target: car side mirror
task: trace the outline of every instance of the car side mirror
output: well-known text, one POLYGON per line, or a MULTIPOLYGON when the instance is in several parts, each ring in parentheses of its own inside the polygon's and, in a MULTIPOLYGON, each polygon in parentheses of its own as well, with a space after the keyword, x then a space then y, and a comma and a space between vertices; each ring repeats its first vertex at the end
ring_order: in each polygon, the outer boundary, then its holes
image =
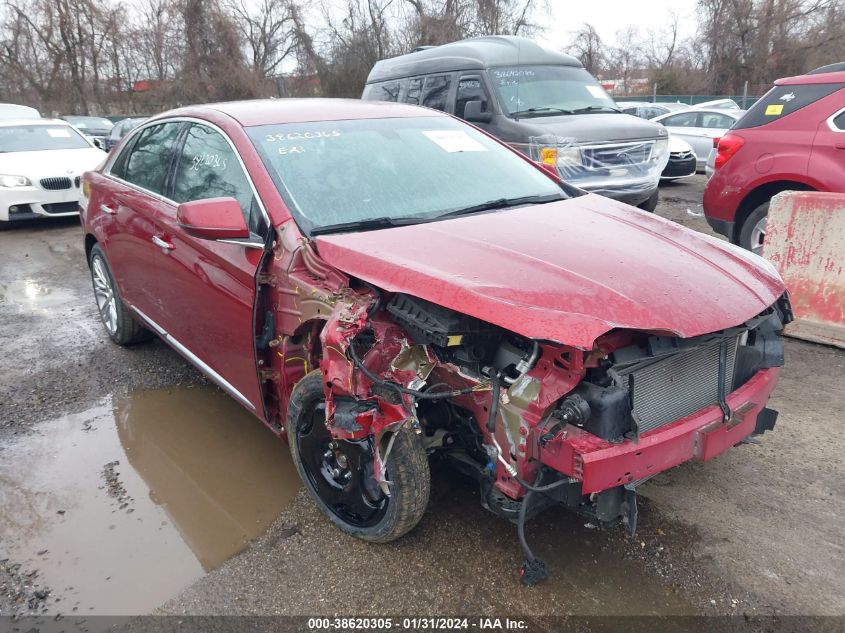
POLYGON ((493 115, 492 112, 486 111, 482 111, 482 101, 478 100, 475 100, 466 102, 464 112, 464 119, 469 122, 486 123, 491 121, 493 115))
POLYGON ((248 239, 250 235, 240 205, 236 199, 231 197, 221 197, 187 202, 180 204, 177 209, 177 221, 182 230, 189 235, 203 239, 215 240, 220 239, 248 239))

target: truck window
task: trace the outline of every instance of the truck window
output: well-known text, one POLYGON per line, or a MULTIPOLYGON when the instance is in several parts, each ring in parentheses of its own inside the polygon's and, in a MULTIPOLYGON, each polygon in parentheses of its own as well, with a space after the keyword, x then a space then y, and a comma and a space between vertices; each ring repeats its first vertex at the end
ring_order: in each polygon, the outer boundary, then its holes
POLYGON ((400 83, 397 79, 392 81, 387 81, 376 84, 373 85, 370 99, 384 101, 396 102, 398 100, 400 88, 400 83))
POLYGON ((451 83, 451 78, 448 74, 438 76, 429 76, 425 78, 422 94, 421 105, 445 111, 447 104, 447 98, 451 83))
POLYGON ((407 90, 404 101, 409 104, 418 105, 420 104, 420 96, 422 91, 423 79, 421 76, 416 78, 411 78, 407 90))
POLYGON ((458 81, 455 110, 455 115, 462 118, 464 117, 465 107, 468 101, 482 101, 482 112, 488 112, 489 97, 480 77, 476 76, 465 76, 458 81))

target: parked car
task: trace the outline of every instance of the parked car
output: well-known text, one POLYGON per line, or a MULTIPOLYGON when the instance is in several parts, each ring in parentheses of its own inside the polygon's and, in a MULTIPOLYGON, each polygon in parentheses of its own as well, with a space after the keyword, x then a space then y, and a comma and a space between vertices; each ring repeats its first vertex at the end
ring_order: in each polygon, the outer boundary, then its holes
MULTIPOLYGON (((324 99, 284 99, 189 107, 156 116, 134 130, 100 168, 84 174, 82 227, 97 306, 109 337, 125 346, 157 334, 290 444, 291 454, 311 499, 342 530, 367 541, 388 542, 413 529, 426 509, 430 487, 428 455, 437 455, 478 480, 484 506, 523 525, 537 490, 603 524, 623 519, 635 530, 637 482, 691 459, 706 460, 773 425, 776 414, 765 407, 782 363, 781 330, 790 313, 783 283, 771 264, 736 247, 619 202, 574 188, 498 140, 448 114, 410 105, 324 99)), ((525 545, 524 582, 537 582, 544 570, 525 545)))
POLYGON ((112 121, 104 117, 86 116, 65 116, 61 118, 75 127, 98 148, 104 149, 106 138, 114 125, 112 121))
POLYGON ((653 211, 657 204, 659 176, 667 160, 667 135, 661 127, 621 114, 615 103, 598 82, 574 57, 545 49, 533 41, 521 37, 491 36, 470 39, 425 49, 377 62, 369 74, 361 99, 400 102, 431 107, 456 115, 501 139, 519 151, 559 169, 566 180, 582 188, 653 211))
POLYGON ((78 214, 79 209, 78 200, 81 173, 100 164, 105 155, 101 150, 95 148, 71 126, 64 121, 44 119, 23 119, 19 120, 0 120, 0 222, 28 219, 50 216, 62 216, 78 214))
POLYGON ((691 107, 683 103, 669 102, 620 102, 618 105, 622 113, 633 115, 643 119, 650 120, 661 115, 682 110, 687 110, 691 107))
POLYGON ((147 117, 138 117, 134 118, 125 118, 115 123, 104 140, 102 149, 107 152, 111 151, 127 133, 145 121, 147 117))
POLYGON ((14 104, 0 103, 0 120, 9 119, 19 120, 22 119, 37 119, 41 118, 40 114, 37 109, 27 106, 14 104))
POLYGON ((737 110, 741 109, 740 105, 735 101, 728 98, 720 99, 703 102, 695 105, 695 109, 726 110, 737 110))
POLYGON ((845 71, 845 62, 839 62, 820 67, 813 70, 807 74, 824 74, 832 72, 841 72, 845 71))
POLYGON ((764 241, 769 200, 777 193, 787 190, 807 190, 845 192, 845 71, 781 78, 720 140, 714 162, 714 174, 708 182, 704 195, 704 212, 711 227, 737 244, 759 253, 764 241))
POLYGON ((671 181, 695 175, 697 167, 697 160, 695 152, 687 142, 675 136, 670 135, 669 140, 669 159, 661 174, 660 178, 661 182, 671 181))
POLYGON ((669 131, 671 135, 680 138, 691 145, 696 154, 698 170, 703 170, 714 138, 723 136, 727 131, 744 113, 740 110, 704 110, 696 108, 687 111, 658 116, 653 121, 665 126, 669 131))

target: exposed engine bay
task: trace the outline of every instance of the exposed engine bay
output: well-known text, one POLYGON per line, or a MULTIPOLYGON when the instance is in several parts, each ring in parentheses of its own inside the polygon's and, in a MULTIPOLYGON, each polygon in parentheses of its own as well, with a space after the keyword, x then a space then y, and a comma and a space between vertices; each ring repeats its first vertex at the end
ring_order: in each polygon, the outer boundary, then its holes
POLYGON ((782 327, 792 319, 786 294, 761 314, 733 328, 689 339, 655 332, 612 330, 596 340, 591 349, 580 349, 551 341, 533 340, 481 320, 404 293, 389 293, 358 279, 341 279, 339 274, 318 264, 306 244, 279 250, 289 279, 284 285, 269 277, 261 280, 278 291, 293 286, 296 310, 278 311, 271 292, 268 309, 298 334, 267 341, 264 350, 274 350, 277 361, 268 360, 263 380, 279 385, 275 397, 281 411, 298 381, 316 367, 322 372, 326 427, 335 441, 371 441, 372 477, 384 495, 391 496, 391 441, 399 427, 410 427, 430 457, 444 459, 479 483, 483 505, 495 514, 517 523, 525 556, 522 573, 527 585, 543 579, 546 567, 531 553, 524 539, 524 520, 553 503, 563 504, 601 526, 622 522, 632 534, 637 524, 636 487, 651 476, 689 459, 708 459, 749 436, 773 428, 776 412, 764 407, 779 368, 783 363, 782 327), (753 387, 765 396, 743 399, 740 394, 753 387))

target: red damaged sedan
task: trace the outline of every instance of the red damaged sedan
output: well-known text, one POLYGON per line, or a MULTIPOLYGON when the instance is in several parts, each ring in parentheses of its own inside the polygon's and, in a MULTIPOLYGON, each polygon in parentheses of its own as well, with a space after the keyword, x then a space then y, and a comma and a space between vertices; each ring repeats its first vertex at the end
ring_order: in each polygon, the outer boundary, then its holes
POLYGON ((751 253, 618 202, 573 188, 484 132, 442 112, 405 105, 337 100, 272 100, 190 107, 161 114, 133 130, 99 170, 85 174, 82 201, 85 242, 97 305, 110 338, 125 346, 157 334, 290 444, 293 459, 313 501, 342 531, 379 543, 397 539, 417 525, 429 501, 429 458, 445 459, 478 481, 484 507, 518 524, 524 553, 523 581, 534 584, 547 573, 522 537, 525 518, 554 501, 605 524, 622 521, 632 532, 636 525, 636 487, 647 478, 689 460, 706 460, 773 426, 777 413, 765 407, 783 363, 782 328, 792 317, 783 282, 771 266, 751 253))

